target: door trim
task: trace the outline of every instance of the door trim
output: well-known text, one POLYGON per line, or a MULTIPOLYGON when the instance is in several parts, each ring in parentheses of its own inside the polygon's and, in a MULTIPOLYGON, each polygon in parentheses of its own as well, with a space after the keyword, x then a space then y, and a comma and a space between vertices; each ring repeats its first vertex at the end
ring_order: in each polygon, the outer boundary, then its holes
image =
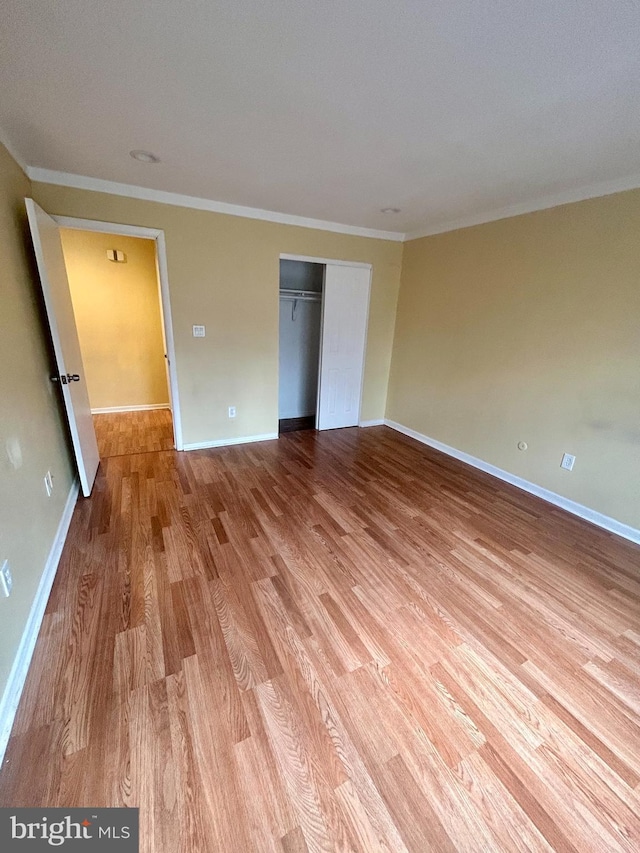
POLYGON ((308 262, 326 265, 328 264, 372 269, 372 264, 370 263, 316 257, 284 253, 279 254, 279 260, 288 260, 308 262))
MULTIPOLYGON (((358 424, 360 424, 362 410, 368 340, 373 272, 373 267, 372 263, 317 257, 287 253, 279 253, 279 260, 287 260, 300 261, 321 264, 325 267, 325 274, 327 265, 348 266, 346 267, 369 269, 369 278, 367 296, 366 315, 367 319, 365 331, 363 363, 360 387, 358 418, 358 424)), ((324 280, 323 283, 321 313, 321 329, 316 413, 316 430, 318 426, 318 420, 320 408, 320 388, 322 365, 322 355, 324 328, 324 280)), ((280 376, 278 371, 278 380, 280 376)))
POLYGON ((169 388, 173 424, 175 448, 180 451, 184 449, 181 415, 171 308, 165 235, 164 230, 126 224, 113 223, 49 214, 60 227, 123 236, 136 237, 154 240, 156 245, 156 257, 160 302, 168 360, 169 388))

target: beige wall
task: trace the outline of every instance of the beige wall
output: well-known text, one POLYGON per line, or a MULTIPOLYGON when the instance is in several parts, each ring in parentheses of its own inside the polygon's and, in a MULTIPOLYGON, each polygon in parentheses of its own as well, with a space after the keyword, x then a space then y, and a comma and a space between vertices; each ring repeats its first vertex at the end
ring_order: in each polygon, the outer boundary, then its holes
POLYGON ((94 409, 167 404, 169 400, 166 374, 155 256, 155 241, 131 237, 124 237, 64 228, 60 231, 91 406, 94 409), (115 248, 125 252, 126 263, 115 263, 107 259, 107 250, 115 248))
POLYGON ((50 213, 162 228, 166 234, 178 371, 187 443, 275 431, 277 421, 278 256, 282 252, 372 263, 374 267, 362 417, 369 420, 384 416, 401 262, 403 266, 387 411, 390 418, 635 527, 640 528, 640 239, 640 192, 630 192, 410 242, 401 244, 274 224, 78 190, 30 183, 0 146, 0 354, 4 368, 0 374, 0 559, 10 559, 15 589, 10 599, 1 598, 0 688, 4 686, 72 483, 72 470, 56 391, 48 379, 51 365, 26 227, 23 198, 31 192, 50 213), (575 471, 567 474, 558 467, 563 450, 577 455, 575 471), (55 477, 54 496, 47 499, 42 479, 49 468, 55 477), (206 339, 191 338, 192 323, 207 325, 206 339), (227 405, 237 405, 238 419, 228 421, 227 405), (530 449, 522 454, 515 445, 526 440, 530 449))
POLYGON ((400 243, 334 233, 243 218, 45 184, 34 184, 34 197, 48 213, 158 228, 165 231, 184 440, 187 444, 276 432, 278 416, 278 382, 279 254, 286 253, 372 263, 373 274, 362 411, 363 420, 384 417, 402 251, 400 243), (207 337, 194 340, 191 331, 192 324, 205 324, 207 337), (227 411, 229 405, 237 406, 237 419, 229 421, 227 411))
POLYGON ((640 190, 565 206, 405 243, 387 414, 393 420, 627 524, 640 529, 640 190), (559 468, 564 451, 578 457, 572 473, 559 468), (517 451, 519 440, 528 442, 528 451, 517 451))
POLYGON ((34 269, 26 221, 24 198, 31 193, 30 182, 0 144, 0 365, 0 538, 0 562, 9 558, 14 580, 11 598, 0 597, 0 620, 2 640, 0 644, 0 693, 3 692, 62 513, 72 482, 72 476, 65 434, 57 402, 57 391, 49 379, 51 361, 45 341, 39 304, 39 287, 34 269), (54 476, 54 491, 51 499, 46 496, 43 479, 48 469, 54 476))

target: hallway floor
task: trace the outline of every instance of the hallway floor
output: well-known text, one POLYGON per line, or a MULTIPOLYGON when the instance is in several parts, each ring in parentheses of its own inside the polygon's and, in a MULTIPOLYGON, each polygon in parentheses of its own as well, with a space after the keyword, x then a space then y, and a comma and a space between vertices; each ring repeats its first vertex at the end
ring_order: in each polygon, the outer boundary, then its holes
POLYGON ((174 448, 172 417, 170 409, 155 409, 149 410, 100 414, 92 415, 98 443, 100 458, 105 459, 109 457, 156 451, 170 450, 174 448))

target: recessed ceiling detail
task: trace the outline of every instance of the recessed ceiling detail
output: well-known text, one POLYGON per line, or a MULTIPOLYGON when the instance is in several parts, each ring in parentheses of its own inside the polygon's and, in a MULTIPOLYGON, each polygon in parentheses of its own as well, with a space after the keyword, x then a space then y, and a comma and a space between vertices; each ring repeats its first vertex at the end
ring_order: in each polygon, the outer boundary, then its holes
POLYGON ((134 159, 145 164, 155 164, 160 162, 160 158, 154 154, 148 151, 142 150, 130 150, 130 156, 134 159))
POLYGON ((193 2, 188 9, 172 0, 143 4, 122 0, 71 0, 43 5, 4 0, 0 45, 0 127, 8 148, 29 166, 124 185, 361 228, 427 233, 640 185, 640 4, 595 0, 568 3, 522 0, 407 0, 400 4, 361 0, 344 3, 268 0, 193 2), (133 140, 150 140, 162 147, 162 168, 145 170, 127 154, 133 140), (380 199, 392 199, 399 212, 391 216, 381 211, 380 199))

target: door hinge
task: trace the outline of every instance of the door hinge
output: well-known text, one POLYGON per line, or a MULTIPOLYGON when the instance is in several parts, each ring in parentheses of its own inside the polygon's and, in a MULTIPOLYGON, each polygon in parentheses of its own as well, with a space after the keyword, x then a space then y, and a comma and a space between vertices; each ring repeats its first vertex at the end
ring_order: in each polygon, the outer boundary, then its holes
POLYGON ((80 377, 79 374, 67 374, 69 373, 58 376, 50 376, 50 381, 55 382, 60 382, 63 384, 67 384, 76 381, 80 381, 80 377))

